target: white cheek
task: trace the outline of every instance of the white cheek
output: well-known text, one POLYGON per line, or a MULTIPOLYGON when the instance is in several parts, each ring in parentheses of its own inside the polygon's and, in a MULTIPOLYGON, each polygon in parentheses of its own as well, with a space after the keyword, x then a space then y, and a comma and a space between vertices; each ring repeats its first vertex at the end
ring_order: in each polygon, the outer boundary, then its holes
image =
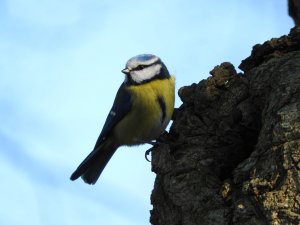
POLYGON ((135 82, 140 83, 145 80, 148 80, 152 78, 158 74, 159 74, 160 71, 162 67, 160 64, 156 64, 158 65, 155 65, 145 68, 142 70, 137 71, 133 71, 131 74, 132 78, 135 82))

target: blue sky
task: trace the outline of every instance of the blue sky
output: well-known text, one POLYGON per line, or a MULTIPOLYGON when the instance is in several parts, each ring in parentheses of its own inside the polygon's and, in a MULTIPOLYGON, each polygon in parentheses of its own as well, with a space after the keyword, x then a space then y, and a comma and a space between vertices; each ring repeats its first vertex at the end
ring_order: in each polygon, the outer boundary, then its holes
MULTIPOLYGON (((51 225, 56 224, 75 225, 92 224, 135 225, 149 224, 150 196, 153 187, 154 175, 151 171, 151 165, 144 160, 144 153, 148 145, 130 148, 124 147, 119 149, 104 171, 96 185, 90 187, 81 181, 71 182, 69 176, 82 160, 92 149, 111 106, 117 89, 123 80, 121 71, 130 57, 142 53, 153 53, 161 57, 171 73, 175 74, 177 90, 182 86, 205 79, 214 66, 228 60, 237 67, 241 60, 249 56, 253 45, 288 33, 293 24, 287 13, 287 1, 277 0, 243 0, 213 1, 193 0, 138 1, 54 0, 1 0, 0 5, 0 173, 2 183, 0 187, 0 224, 13 225, 51 225)), ((177 97, 176 106, 182 104, 177 97)))

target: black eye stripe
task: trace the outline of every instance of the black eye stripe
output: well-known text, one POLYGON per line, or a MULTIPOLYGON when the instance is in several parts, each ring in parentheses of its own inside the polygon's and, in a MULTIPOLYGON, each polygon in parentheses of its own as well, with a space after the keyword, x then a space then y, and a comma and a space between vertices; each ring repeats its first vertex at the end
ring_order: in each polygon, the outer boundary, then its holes
POLYGON ((158 62, 152 63, 154 64, 146 65, 139 65, 135 68, 132 70, 137 71, 138 71, 151 66, 158 64, 160 64, 159 60, 158 62))
POLYGON ((141 65, 137 66, 134 70, 136 71, 141 70, 149 66, 150 65, 146 66, 148 65, 141 65))

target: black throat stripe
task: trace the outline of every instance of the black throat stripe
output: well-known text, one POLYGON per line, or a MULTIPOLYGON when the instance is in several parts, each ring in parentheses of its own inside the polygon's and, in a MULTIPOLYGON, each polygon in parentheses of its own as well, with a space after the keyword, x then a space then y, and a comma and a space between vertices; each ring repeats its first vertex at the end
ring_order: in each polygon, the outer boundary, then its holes
POLYGON ((158 95, 157 100, 160 106, 162 114, 161 123, 163 123, 166 117, 166 106, 165 102, 161 96, 159 96, 158 95))

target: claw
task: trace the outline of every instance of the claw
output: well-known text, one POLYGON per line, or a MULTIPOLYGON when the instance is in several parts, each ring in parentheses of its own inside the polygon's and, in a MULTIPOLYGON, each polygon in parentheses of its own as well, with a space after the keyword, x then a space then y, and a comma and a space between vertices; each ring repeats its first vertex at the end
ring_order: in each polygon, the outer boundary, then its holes
MULTIPOLYGON (((165 130, 163 134, 162 133, 160 137, 158 137, 156 141, 150 141, 144 142, 142 143, 146 143, 152 145, 153 147, 157 147, 160 144, 166 143, 166 138, 168 134, 167 130, 166 132, 165 130)), ((145 159, 149 162, 150 162, 152 161, 148 159, 148 157, 153 148, 148 149, 145 153, 145 159)))
POLYGON ((148 159, 148 157, 150 153, 151 151, 152 153, 152 148, 148 149, 145 153, 145 159, 149 162, 150 162, 152 161, 148 159))

